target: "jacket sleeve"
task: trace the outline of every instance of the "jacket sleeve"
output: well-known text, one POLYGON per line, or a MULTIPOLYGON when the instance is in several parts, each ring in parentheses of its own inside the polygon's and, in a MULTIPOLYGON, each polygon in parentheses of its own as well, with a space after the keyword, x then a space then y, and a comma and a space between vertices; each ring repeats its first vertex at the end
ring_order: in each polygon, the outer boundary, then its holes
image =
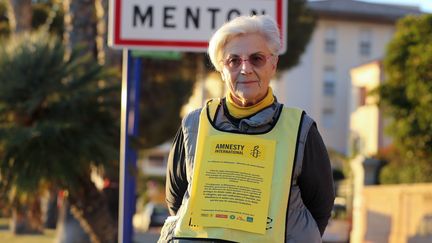
POLYGON ((175 137, 169 154, 167 163, 166 184, 166 202, 171 215, 175 215, 180 207, 182 202, 183 197, 187 189, 188 183, 187 181, 185 161, 185 151, 183 139, 183 133, 181 127, 180 127, 175 137))
POLYGON ((307 138, 304 151, 304 155, 302 169, 298 181, 302 199, 305 205, 311 213, 316 222, 322 236, 328 223, 334 203, 334 188, 331 165, 326 148, 315 124, 313 124, 310 129, 307 138))

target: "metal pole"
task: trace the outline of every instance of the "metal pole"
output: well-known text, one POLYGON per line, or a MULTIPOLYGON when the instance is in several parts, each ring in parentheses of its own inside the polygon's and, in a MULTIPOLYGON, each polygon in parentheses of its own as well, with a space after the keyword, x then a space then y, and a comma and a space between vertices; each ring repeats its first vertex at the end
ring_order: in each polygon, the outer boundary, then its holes
POLYGON ((119 234, 118 241, 121 243, 131 243, 133 239, 133 230, 132 219, 135 212, 136 202, 136 179, 135 177, 137 165, 137 152, 132 149, 129 137, 138 135, 139 101, 139 85, 141 77, 141 58, 132 58, 130 51, 125 49, 123 53, 123 65, 122 88, 121 127, 120 162, 120 177, 119 210, 119 234))

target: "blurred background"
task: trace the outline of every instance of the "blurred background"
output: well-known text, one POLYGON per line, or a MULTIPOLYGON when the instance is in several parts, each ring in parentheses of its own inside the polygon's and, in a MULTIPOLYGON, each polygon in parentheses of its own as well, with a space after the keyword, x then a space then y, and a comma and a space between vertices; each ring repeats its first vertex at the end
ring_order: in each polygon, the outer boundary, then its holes
MULTIPOLYGON (((279 72, 271 84, 279 102, 304 109, 316 121, 330 155, 335 183, 336 197, 332 217, 322 239, 326 242, 432 242, 432 100, 432 0, 414 1, 290 0, 288 6, 288 51, 280 57, 279 72)), ((122 53, 107 46, 108 0, 0 0, 0 241, 8 242, 117 242, 119 191, 119 166, 122 53)), ((199 107, 209 98, 224 96, 226 91, 218 73, 214 71, 204 53, 131 50, 133 58, 141 60, 139 135, 130 138, 138 156, 136 168, 128 168, 137 182, 136 211, 133 220, 135 242, 156 242, 161 226, 168 215, 164 192, 166 163, 172 139, 179 127, 182 116, 199 107)))

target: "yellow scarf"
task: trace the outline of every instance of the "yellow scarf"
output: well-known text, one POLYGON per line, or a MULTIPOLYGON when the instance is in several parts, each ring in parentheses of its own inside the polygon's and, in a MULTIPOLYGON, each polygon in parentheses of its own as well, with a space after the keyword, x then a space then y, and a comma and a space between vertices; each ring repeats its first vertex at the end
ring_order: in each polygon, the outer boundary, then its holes
POLYGON ((234 102, 229 92, 226 96, 226 105, 228 109, 230 115, 231 115, 236 118, 241 118, 246 117, 255 113, 261 110, 266 107, 270 106, 274 101, 274 98, 273 93, 271 87, 269 87, 268 90, 267 95, 261 101, 254 105, 246 107, 242 107, 234 103, 234 102))

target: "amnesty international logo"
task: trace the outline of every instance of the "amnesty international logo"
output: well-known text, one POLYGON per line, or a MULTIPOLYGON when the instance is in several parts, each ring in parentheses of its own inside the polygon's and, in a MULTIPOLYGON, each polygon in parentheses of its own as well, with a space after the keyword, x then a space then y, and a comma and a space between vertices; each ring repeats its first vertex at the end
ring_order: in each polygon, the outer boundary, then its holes
POLYGON ((255 145, 253 149, 252 149, 250 154, 255 158, 256 158, 260 157, 261 153, 260 149, 258 145, 256 145, 256 147, 255 145))
POLYGON ((240 144, 222 143, 217 143, 215 146, 214 152, 216 153, 227 154, 232 154, 243 155, 243 152, 245 145, 240 144))

